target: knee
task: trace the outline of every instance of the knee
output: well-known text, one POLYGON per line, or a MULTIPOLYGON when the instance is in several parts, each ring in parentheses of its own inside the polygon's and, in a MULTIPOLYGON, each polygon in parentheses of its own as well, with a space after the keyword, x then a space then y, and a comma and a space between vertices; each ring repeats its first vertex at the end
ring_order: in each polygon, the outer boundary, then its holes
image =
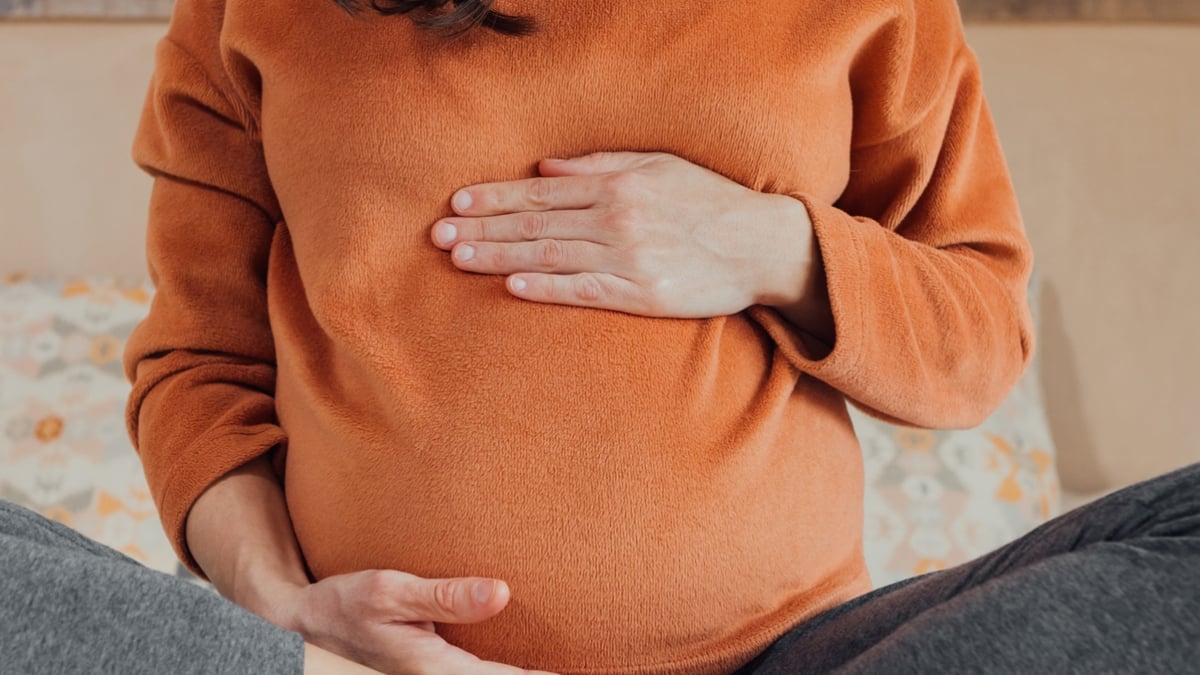
POLYGON ((1173 537, 1200 537, 1200 463, 1196 463, 1133 486, 1115 494, 1114 497, 1128 491, 1130 496, 1128 503, 1133 510, 1127 514, 1130 534, 1134 536, 1173 537))

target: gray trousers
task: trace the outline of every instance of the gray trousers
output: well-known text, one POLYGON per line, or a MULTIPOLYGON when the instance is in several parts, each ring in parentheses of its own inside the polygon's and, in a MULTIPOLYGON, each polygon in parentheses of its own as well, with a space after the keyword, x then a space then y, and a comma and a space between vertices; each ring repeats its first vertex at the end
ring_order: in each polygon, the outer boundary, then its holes
MULTIPOLYGON (((1121 491, 1056 519, 1014 542, 968 564, 884 587, 833 609, 792 629, 736 675, 964 673, 1200 674, 1200 463, 1121 491)), ((274 627, 212 593, 150 570, 69 530, 12 505, 0 501, 0 674, 142 673, 300 673, 303 645, 298 635, 274 627)))
POLYGON ((276 627, 206 589, 150 569, 59 524, 0 499, 0 675, 70 675, 81 674, 160 675, 227 674, 297 675, 303 669, 303 641, 298 634, 276 627))
POLYGON ((1006 674, 1155 675, 1200 673, 1200 463, 1120 491, 1054 519, 1021 538, 985 556, 959 566, 888 586, 843 604, 795 628, 738 673, 744 675, 827 673, 896 675, 919 674, 1006 674))

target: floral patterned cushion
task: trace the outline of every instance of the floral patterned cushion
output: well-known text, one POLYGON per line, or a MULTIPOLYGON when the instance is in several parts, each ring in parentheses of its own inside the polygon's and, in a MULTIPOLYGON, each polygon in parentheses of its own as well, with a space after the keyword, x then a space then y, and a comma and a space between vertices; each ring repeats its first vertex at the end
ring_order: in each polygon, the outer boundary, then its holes
MULTIPOLYGON (((148 309, 152 288, 144 281, 37 279, 14 275, 0 280, 0 497, 33 508, 156 569, 185 576, 161 530, 137 458, 125 433, 123 410, 129 388, 120 365, 125 338, 148 309)), ((934 432, 892 426, 852 410, 852 417, 863 445, 867 476, 865 548, 874 581, 879 585, 967 560, 1023 533, 1058 512, 1059 493, 1053 450, 1044 416, 1034 367, 997 412, 980 428, 968 431, 934 432)))
POLYGON ((965 562, 1027 532, 1059 512, 1060 492, 1053 447, 1040 404, 1036 373, 1026 375, 1000 409, 979 428, 967 431, 929 431, 893 426, 852 410, 851 415, 864 450, 866 478, 864 547, 872 578, 876 586, 965 562))
POLYGON ((156 569, 175 574, 179 567, 158 521, 155 509, 124 425, 124 406, 129 389, 120 364, 125 337, 147 311, 152 288, 143 282, 49 279, 32 280, 19 275, 0 279, 0 498, 21 504, 68 525, 156 569))

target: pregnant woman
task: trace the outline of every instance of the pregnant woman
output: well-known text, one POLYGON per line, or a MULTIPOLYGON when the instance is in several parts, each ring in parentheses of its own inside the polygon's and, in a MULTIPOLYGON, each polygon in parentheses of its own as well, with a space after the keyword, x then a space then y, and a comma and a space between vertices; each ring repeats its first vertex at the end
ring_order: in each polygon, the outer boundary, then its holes
POLYGON ((1193 467, 1080 510, 973 564, 872 593, 862 555, 862 461, 845 403, 917 427, 965 427, 981 422, 1013 386, 1032 352, 1031 322, 1024 295, 1032 254, 954 0, 606 2, 587 0, 178 0, 137 135, 134 158, 155 177, 147 247, 157 298, 128 345, 129 423, 166 528, 182 559, 232 600, 316 645, 384 672, 501 675, 523 669, 570 674, 658 675, 820 672, 1052 672, 1080 667, 1168 673, 1196 655, 1200 475, 1193 467))

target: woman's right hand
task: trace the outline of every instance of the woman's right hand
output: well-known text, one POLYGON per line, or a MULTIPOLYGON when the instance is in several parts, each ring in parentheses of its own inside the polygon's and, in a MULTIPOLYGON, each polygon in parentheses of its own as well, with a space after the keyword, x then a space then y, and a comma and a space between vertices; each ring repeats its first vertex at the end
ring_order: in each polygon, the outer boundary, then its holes
POLYGON ((487 662, 446 642, 435 631, 434 623, 475 623, 491 618, 504 609, 511 597, 507 585, 501 581, 481 578, 425 579, 397 571, 371 570, 329 577, 312 584, 294 588, 287 598, 276 598, 276 622, 301 634, 307 642, 390 675, 549 675, 497 663, 487 662))

